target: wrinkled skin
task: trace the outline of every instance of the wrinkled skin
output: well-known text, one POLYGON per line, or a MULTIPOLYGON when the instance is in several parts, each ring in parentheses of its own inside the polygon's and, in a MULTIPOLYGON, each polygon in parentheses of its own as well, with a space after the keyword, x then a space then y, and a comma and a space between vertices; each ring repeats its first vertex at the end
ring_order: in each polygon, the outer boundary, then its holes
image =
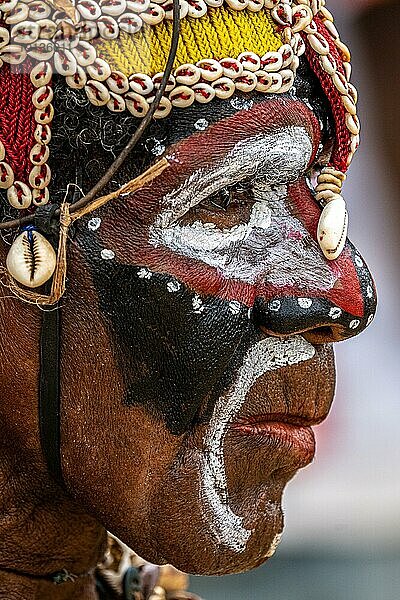
MULTIPOLYGON (((305 179, 311 167, 331 146, 330 118, 317 85, 307 72, 298 84, 300 98, 255 96, 242 108, 227 101, 173 113, 169 119, 153 126, 145 141, 126 164, 112 186, 120 185, 154 162, 154 138, 162 141, 171 166, 138 194, 114 201, 77 225, 69 250, 67 294, 62 302, 62 461, 66 493, 50 480, 41 456, 37 421, 38 345, 41 323, 39 310, 7 298, 0 304, 1 344, 6 350, 0 389, 2 466, 1 566, 42 575, 64 567, 81 574, 97 562, 103 550, 104 526, 152 563, 170 562, 184 571, 201 574, 228 574, 254 568, 271 556, 283 527, 281 496, 287 482, 313 459, 315 447, 311 426, 321 422, 328 414, 334 394, 335 376, 332 343, 361 332, 376 309, 372 280, 364 263, 349 242, 340 258, 329 265, 315 242, 319 210, 305 179), (235 185, 228 207, 220 188, 235 185), (305 106, 300 91, 311 101, 305 106)), ((55 198, 60 199, 71 180, 88 190, 112 160, 112 153, 94 138, 86 156, 73 149, 83 129, 68 133, 56 120, 53 160, 55 198)), ((90 578, 49 591, 23 576, 0 574, 0 590, 17 590, 15 598, 96 598, 90 578)), ((84 129, 85 135, 99 130, 101 120, 84 129)), ((136 124, 122 120, 124 131, 136 124)), ((66 101, 59 90, 60 107, 66 101)))

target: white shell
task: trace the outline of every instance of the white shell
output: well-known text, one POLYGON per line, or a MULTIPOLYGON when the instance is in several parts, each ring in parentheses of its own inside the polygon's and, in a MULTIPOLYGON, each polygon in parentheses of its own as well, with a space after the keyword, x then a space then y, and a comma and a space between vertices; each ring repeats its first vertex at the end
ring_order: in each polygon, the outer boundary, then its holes
POLYGON ((7 197, 10 204, 13 207, 20 210, 28 208, 31 204, 32 198, 32 194, 30 189, 28 185, 20 181, 15 181, 13 185, 7 190, 7 197))
POLYGON ((208 103, 215 97, 216 93, 215 89, 210 85, 204 82, 201 82, 196 84, 193 88, 195 96, 196 101, 202 104, 208 103))
MULTIPOLYGON (((169 98, 173 106, 181 107, 182 108, 190 106, 194 101, 195 97, 195 93, 192 89, 187 86, 182 85, 176 87, 170 94, 169 98)), ((211 88, 212 92, 215 94, 213 89, 211 88)))
POLYGON ((213 82, 212 86, 215 91, 216 98, 225 99, 230 98, 234 93, 236 88, 234 82, 228 77, 223 77, 213 82))
POLYGON ((348 226, 348 216, 345 202, 342 197, 339 197, 331 201, 326 205, 321 214, 317 231, 317 236, 318 242, 326 258, 330 260, 336 259, 342 252, 346 241, 348 226))
POLYGON ((109 89, 116 94, 121 94, 126 93, 129 89, 129 83, 128 79, 122 72, 118 71, 112 71, 110 76, 106 82, 109 89))
POLYGON ((234 83, 237 90, 245 92, 249 92, 255 89, 257 84, 257 79, 256 75, 252 72, 244 70, 241 76, 235 79, 234 83))
POLYGON ((36 288, 43 284, 51 278, 56 266, 56 254, 53 248, 43 235, 35 231, 25 231, 16 238, 11 247, 6 260, 7 269, 13 278, 23 285, 30 288, 36 288))
POLYGON ((217 60, 211 59, 202 59, 195 64, 200 69, 201 75, 204 80, 209 82, 215 81, 220 78, 223 74, 223 68, 221 64, 217 60))

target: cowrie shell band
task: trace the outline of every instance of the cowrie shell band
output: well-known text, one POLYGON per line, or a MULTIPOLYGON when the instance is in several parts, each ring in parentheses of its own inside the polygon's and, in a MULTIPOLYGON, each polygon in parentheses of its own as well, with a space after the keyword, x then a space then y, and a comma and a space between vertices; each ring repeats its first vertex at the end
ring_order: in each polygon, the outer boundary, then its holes
MULTIPOLYGON (((23 65, 27 58, 33 65, 30 75, 35 91, 32 100, 35 107, 35 141, 29 152, 31 167, 24 180, 16 179, 4 145, 0 138, 0 188, 6 189, 9 202, 15 208, 25 210, 31 204, 42 205, 49 201, 48 186, 51 176, 47 163, 49 155, 50 126, 53 118, 51 79, 53 73, 62 74, 71 88, 84 90, 91 103, 114 112, 127 111, 139 119, 147 114, 162 73, 125 73, 112 67, 98 52, 98 40, 111 41, 123 36, 134 36, 144 28, 156 26, 172 18, 171 3, 157 0, 77 0, 67 15, 54 8, 54 4, 45 0, 1 0, 0 7, 6 26, 0 28, 0 64, 23 65)), ((293 85, 299 61, 307 46, 317 56, 322 71, 328 75, 340 96, 345 115, 344 123, 349 135, 347 167, 358 147, 360 126, 356 110, 357 92, 349 82, 351 72, 349 51, 340 39, 324 0, 180 0, 180 18, 199 21, 211 11, 221 9, 251 14, 267 11, 282 37, 282 47, 262 55, 255 52, 242 52, 235 56, 218 57, 206 56, 198 61, 177 66, 155 116, 164 119, 174 107, 185 108, 195 102, 206 103, 216 98, 227 99, 236 92, 287 93, 293 85), (333 43, 342 60, 340 68, 331 50, 333 43), (328 32, 329 39, 319 31, 321 21, 328 32)), ((324 214, 324 227, 332 223, 333 205, 324 214)), ((331 259, 338 251, 332 251, 333 237, 323 253, 331 259)), ((340 188, 336 184, 329 191, 340 196, 340 188)), ((336 198, 323 197, 324 202, 331 202, 336 198)))

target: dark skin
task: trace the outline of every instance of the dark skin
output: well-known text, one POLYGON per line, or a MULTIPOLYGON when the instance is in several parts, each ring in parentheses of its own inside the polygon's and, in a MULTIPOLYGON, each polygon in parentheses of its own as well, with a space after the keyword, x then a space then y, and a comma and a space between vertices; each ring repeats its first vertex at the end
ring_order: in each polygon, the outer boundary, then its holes
MULTIPOLYGON (((14 301, 5 290, 0 309, 1 341, 6 350, 1 382, 2 476, 1 566, 21 573, 0 572, 0 593, 6 598, 96 598, 91 576, 57 587, 25 575, 44 575, 65 567, 78 574, 88 572, 100 558, 104 548, 105 526, 152 563, 170 562, 184 571, 201 574, 226 574, 254 568, 271 555, 283 526, 281 494, 288 481, 314 458, 314 441, 310 426, 321 422, 328 414, 333 397, 335 379, 332 343, 362 331, 374 309, 374 298, 368 297, 371 280, 366 268, 355 265, 355 250, 349 244, 342 257, 330 265, 316 252, 315 231, 320 212, 303 178, 322 150, 329 149, 331 132, 318 88, 307 72, 298 86, 312 102, 313 111, 299 99, 256 97, 244 111, 228 102, 173 112, 169 120, 155 125, 113 183, 114 187, 132 178, 155 160, 150 146, 161 139, 172 165, 159 178, 134 196, 114 201, 95 214, 102 223, 89 223, 90 217, 78 224, 69 248, 67 293, 62 302, 62 461, 66 490, 53 483, 42 461, 37 423, 38 347, 41 324, 38 308, 14 301), (165 198, 204 165, 204 174, 229 163, 229 156, 259 136, 285 135, 288 126, 308 148, 306 165, 295 177, 283 170, 269 196, 285 191, 271 225, 263 229, 257 250, 270 258, 279 242, 303 244, 295 271, 287 270, 290 285, 279 285, 279 273, 287 266, 272 264, 260 271, 249 247, 226 245, 230 261, 242 276, 231 277, 213 265, 213 250, 201 260, 193 256, 190 244, 174 250, 164 234, 214 223, 224 244, 233 227, 247 224, 256 204, 255 195, 270 176, 239 190, 218 191, 179 215, 170 232, 155 225, 165 209, 165 198), (235 404, 241 393, 244 397, 223 425, 224 411, 235 404), (202 132, 193 125, 204 118, 209 126, 202 132), (221 529, 219 514, 227 515, 227 530, 221 529), (215 482, 220 471, 225 479, 219 488, 215 482), (328 317, 332 310, 340 311, 340 317, 328 317), (151 242, 156 233, 164 243, 151 242), (248 386, 246 373, 255 371, 248 386), (238 523, 231 532, 228 519, 238 523), (220 435, 220 447, 212 446, 220 435), (276 348, 284 353, 278 361, 276 348)), ((59 200, 67 183, 78 178, 80 187, 89 188, 112 160, 112 153, 99 142, 99 121, 83 129, 84 119, 65 144, 66 133, 56 121, 53 165, 55 198, 59 200), (74 151, 84 135, 93 136, 87 157, 74 151)), ((122 132, 136 124, 124 120, 122 132)), ((259 236, 259 226, 248 234, 259 236)))

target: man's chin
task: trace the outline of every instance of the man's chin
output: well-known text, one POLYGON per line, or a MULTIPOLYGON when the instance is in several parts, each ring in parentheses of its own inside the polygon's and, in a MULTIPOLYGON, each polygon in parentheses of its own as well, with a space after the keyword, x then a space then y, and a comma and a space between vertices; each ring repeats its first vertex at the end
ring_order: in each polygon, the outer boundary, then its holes
POLYGON ((273 555, 283 529, 283 516, 281 506, 282 492, 286 481, 280 483, 269 481, 260 486, 243 491, 228 501, 207 489, 207 478, 201 469, 196 472, 188 465, 181 464, 168 479, 156 498, 152 498, 152 511, 148 518, 152 532, 152 543, 143 545, 144 539, 136 539, 133 548, 147 560, 157 564, 168 563, 185 572, 196 575, 224 575, 248 571, 260 565, 273 555))

